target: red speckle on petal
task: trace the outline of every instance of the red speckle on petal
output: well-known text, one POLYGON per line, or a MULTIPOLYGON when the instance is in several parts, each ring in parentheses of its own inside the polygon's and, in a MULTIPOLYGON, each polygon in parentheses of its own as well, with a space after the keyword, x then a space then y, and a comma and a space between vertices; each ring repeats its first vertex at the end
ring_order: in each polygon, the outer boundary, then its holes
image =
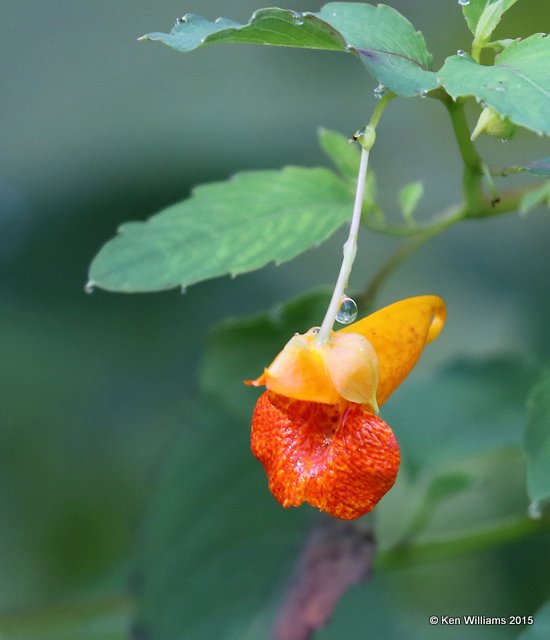
POLYGON ((268 391, 258 399, 253 415, 251 444, 252 452, 262 463, 267 474, 271 492, 284 507, 297 506, 304 501, 340 519, 354 519, 370 511, 394 483, 400 462, 399 448, 391 427, 360 404, 348 403, 341 406, 296 400, 268 391))

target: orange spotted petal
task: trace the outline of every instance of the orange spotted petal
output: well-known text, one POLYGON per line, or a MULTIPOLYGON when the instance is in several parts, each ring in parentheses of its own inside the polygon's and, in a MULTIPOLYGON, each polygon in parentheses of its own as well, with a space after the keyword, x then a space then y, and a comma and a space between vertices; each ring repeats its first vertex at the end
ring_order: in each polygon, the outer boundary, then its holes
POLYGON ((429 295, 410 298, 392 304, 338 331, 337 335, 349 333, 360 334, 371 343, 378 357, 379 371, 379 381, 377 395, 378 405, 381 406, 412 370, 419 358, 426 343, 430 342, 438 336, 444 325, 446 316, 445 302, 437 296, 429 295))
POLYGON ((399 448, 393 432, 387 424, 360 404, 341 403, 333 405, 296 400, 266 390, 259 398, 253 414, 251 449, 263 465, 267 474, 271 492, 284 507, 296 506, 306 502, 340 519, 354 519, 370 511, 395 482, 400 460, 399 448))

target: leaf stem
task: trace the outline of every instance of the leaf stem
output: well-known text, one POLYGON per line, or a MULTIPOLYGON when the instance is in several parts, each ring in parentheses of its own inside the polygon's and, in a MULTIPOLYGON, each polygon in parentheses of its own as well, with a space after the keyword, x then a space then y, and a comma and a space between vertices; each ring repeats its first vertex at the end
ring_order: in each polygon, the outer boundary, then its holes
MULTIPOLYGON (((370 151, 375 140, 373 136, 371 143, 362 148, 351 224, 348 238, 343 247, 343 259, 335 287, 319 332, 316 339, 317 344, 325 343, 329 340, 340 305, 346 289, 356 255, 357 249, 357 240, 361 219, 370 151)), ((388 93, 380 101, 374 111, 367 127, 373 134, 387 105, 395 96, 395 93, 388 93)))
POLYGON ((482 179, 483 175, 483 163, 470 137, 470 133, 464 110, 464 101, 460 99, 453 101, 446 93, 442 100, 449 114, 461 156, 464 162, 463 185, 464 202, 469 211, 468 215, 474 217, 482 207, 483 201, 482 179))
POLYGON ((378 553, 375 563, 375 569, 384 569, 405 566, 427 561, 435 561, 490 548, 550 530, 550 523, 548 519, 536 520, 523 516, 516 519, 498 522, 492 526, 455 535, 418 543, 412 543, 395 547, 378 553))
POLYGON ((430 239, 433 235, 425 233, 426 234, 419 234, 410 238, 399 247, 382 266, 376 273, 370 282, 369 286, 359 297, 357 301, 361 308, 368 312, 373 305, 373 303, 381 287, 391 274, 402 264, 406 261, 406 259, 416 251, 430 239))
POLYGON ((363 308, 367 310, 371 307, 382 285, 407 258, 430 240, 458 222, 467 219, 479 219, 492 217, 516 211, 526 194, 539 188, 541 184, 537 184, 533 188, 509 190, 502 193, 499 202, 485 200, 475 216, 470 215, 468 208, 464 205, 456 205, 435 216, 430 224, 421 227, 413 228, 402 225, 378 225, 368 224, 368 229, 379 232, 408 238, 388 259, 375 274, 366 290, 358 297, 358 301, 363 308))

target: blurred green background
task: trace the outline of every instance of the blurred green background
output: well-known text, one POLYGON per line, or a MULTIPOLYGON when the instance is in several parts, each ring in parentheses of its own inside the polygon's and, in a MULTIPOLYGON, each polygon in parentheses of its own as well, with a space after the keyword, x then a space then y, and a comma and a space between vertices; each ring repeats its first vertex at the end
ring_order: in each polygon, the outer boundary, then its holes
MULTIPOLYGON (((186 55, 135 38, 149 31, 169 30, 176 17, 188 12, 246 21, 257 5, 248 0, 230 5, 219 0, 146 2, 142 0, 23 2, 9 0, 3 4, 0 46, 1 125, 0 193, 0 637, 47 637, 48 626, 75 608, 82 623, 90 618, 87 637, 112 637, 124 631, 130 606, 125 595, 133 562, 135 535, 165 450, 171 444, 196 393, 197 366, 208 329, 225 318, 261 311, 304 291, 331 284, 337 273, 343 233, 291 263, 234 279, 224 278, 194 286, 188 292, 130 296, 84 293, 87 267, 95 253, 123 221, 143 218, 187 195, 194 184, 225 178, 240 170, 326 163, 315 139, 319 125, 350 134, 365 123, 374 106, 373 82, 356 59, 339 54, 242 46, 214 47, 186 55), (91 632, 99 610, 101 626, 91 632)), ((461 225, 430 244, 392 277, 380 295, 380 305, 408 295, 434 292, 444 296, 449 306, 449 323, 437 348, 428 352, 420 366, 424 372, 456 355, 516 353, 538 366, 550 353, 548 281, 548 215, 537 213, 461 225)), ((441 105, 417 99, 395 101, 383 118, 372 163, 379 182, 380 200, 389 212, 396 209, 398 190, 409 180, 423 180, 427 191, 419 212, 426 218, 459 196, 461 165, 441 105)), ((470 39, 456 1, 391 1, 424 33, 437 66, 458 48, 467 49, 470 39)), ((550 4, 545 0, 520 0, 504 19, 497 36, 517 36, 550 29, 550 4)), ((522 131, 510 144, 481 140, 482 153, 495 164, 526 161, 548 155, 548 142, 522 131)), ((395 245, 395 240, 364 234, 351 286, 360 290, 395 245)), ((485 559, 484 571, 506 566, 502 580, 516 581, 524 547, 507 551, 508 565, 499 557, 485 559)), ((300 5, 279 1, 281 8, 316 11, 323 3, 303 0, 300 5)), ((463 564, 465 577, 482 571, 471 558, 463 564)), ((472 581, 464 578, 460 593, 468 593, 472 581)))

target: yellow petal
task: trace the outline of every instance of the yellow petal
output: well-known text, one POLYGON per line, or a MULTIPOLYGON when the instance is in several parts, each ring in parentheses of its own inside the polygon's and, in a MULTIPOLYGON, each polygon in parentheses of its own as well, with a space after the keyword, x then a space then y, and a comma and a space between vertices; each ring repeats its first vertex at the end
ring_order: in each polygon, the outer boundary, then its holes
POLYGON ((332 404, 338 404, 340 399, 337 391, 326 370, 324 353, 316 348, 315 341, 315 334, 310 332, 304 335, 297 335, 292 338, 258 380, 251 382, 255 387, 264 383, 268 390, 295 399, 332 404))
POLYGON ((328 374, 340 396, 351 402, 367 405, 376 413, 378 412, 377 398, 378 372, 378 360, 376 352, 370 342, 363 336, 356 333, 350 334, 334 333, 325 348, 325 360, 328 374))
POLYGON ((411 371, 417 362, 426 343, 435 339, 439 334, 445 322, 446 314, 445 302, 437 296, 420 296, 400 301, 386 307, 363 319, 340 330, 337 334, 353 333, 362 335, 371 343, 378 357, 379 371, 379 378, 377 395, 378 405, 381 406, 411 371))
POLYGON ((378 380, 378 359, 372 346, 366 338, 357 334, 332 334, 328 342, 319 344, 314 329, 306 334, 294 336, 259 378, 248 383, 256 386, 265 385, 268 390, 293 399, 338 405, 343 400, 368 405, 373 411, 377 412, 376 392, 378 380))

